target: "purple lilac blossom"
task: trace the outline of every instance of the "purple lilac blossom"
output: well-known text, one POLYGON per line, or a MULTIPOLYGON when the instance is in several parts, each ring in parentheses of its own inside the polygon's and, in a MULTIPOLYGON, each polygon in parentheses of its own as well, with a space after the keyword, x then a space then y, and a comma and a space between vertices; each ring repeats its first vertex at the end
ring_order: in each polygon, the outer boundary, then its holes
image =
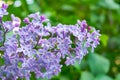
MULTIPOLYGON (((12 32, 12 35, 10 36, 5 35, 5 40, 2 46, 0 46, 0 50, 4 52, 4 54, 0 57, 4 59, 4 64, 0 66, 0 79, 5 80, 16 80, 19 78, 25 78, 26 80, 30 80, 31 72, 35 72, 36 78, 46 78, 50 79, 53 76, 58 75, 60 71, 61 73, 62 64, 60 64, 61 60, 65 58, 66 59, 65 63, 68 67, 68 65, 72 65, 77 61, 81 62, 82 58, 88 53, 88 48, 92 48, 91 49, 93 52, 95 47, 96 48, 99 43, 99 35, 100 37, 99 30, 97 30, 89 26, 88 25, 85 20, 81 21, 77 20, 79 21, 74 25, 69 25, 59 24, 55 26, 51 26, 51 24, 49 20, 43 15, 39 15, 38 11, 37 13, 33 14, 31 14, 22 21, 27 24, 24 26, 20 26, 21 20, 17 17, 15 17, 12 13, 11 17, 12 19, 11 21, 7 21, 1 22, 1 26, 4 30, 7 34, 8 33, 12 32), (46 23, 47 24, 46 26, 42 23, 46 23), (71 45, 74 44, 74 47, 71 45)), ((3 4, 1 9, 0 7, 0 17, 2 17, 8 13, 6 10, 7 9, 7 5, 3 4)), ((2 41, 3 33, 4 33, 1 29, 0 32, 0 41, 2 41)))
POLYGON ((4 31, 0 30, 0 42, 4 41, 3 40, 3 32, 4 31))
POLYGON ((5 4, 2 4, 2 7, 0 9, 0 17, 1 19, 4 15, 8 15, 8 13, 6 9, 9 7, 5 4))

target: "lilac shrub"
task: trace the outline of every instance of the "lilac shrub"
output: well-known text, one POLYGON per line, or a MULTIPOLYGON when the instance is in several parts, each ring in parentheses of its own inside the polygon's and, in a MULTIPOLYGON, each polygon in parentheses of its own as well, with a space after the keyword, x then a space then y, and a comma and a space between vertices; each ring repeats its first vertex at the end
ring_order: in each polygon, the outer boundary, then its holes
POLYGON ((88 53, 88 49, 91 49, 93 52, 95 47, 96 48, 99 43, 99 35, 100 37, 99 31, 92 27, 88 26, 85 20, 81 21, 77 20, 79 21, 74 25, 71 25, 59 24, 55 26, 51 26, 51 24, 49 20, 43 15, 39 15, 39 13, 35 13, 29 15, 22 21, 27 24, 24 26, 20 26, 21 20, 13 14, 11 16, 11 21, 2 21, 3 16, 8 14, 7 10, 7 5, 5 4, 4 3, 0 9, 0 43, 2 43, 0 46, 0 59, 4 59, 4 63, 0 65, 0 78, 3 80, 16 80, 19 78, 25 78, 26 80, 30 80, 31 72, 35 73, 36 78, 46 78, 50 79, 52 76, 57 75, 61 70, 62 65, 61 63, 60 65, 61 59, 65 59, 65 63, 68 67, 68 65, 72 65, 77 61, 80 63, 83 57, 88 53))

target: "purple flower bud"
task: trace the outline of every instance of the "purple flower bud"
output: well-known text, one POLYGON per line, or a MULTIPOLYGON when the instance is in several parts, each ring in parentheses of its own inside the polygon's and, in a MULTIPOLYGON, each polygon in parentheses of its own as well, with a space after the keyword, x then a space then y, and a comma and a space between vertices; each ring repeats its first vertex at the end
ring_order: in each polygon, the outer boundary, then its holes
POLYGON ((8 7, 8 5, 3 3, 2 6, 3 9, 7 9, 8 7))
POLYGON ((40 18, 40 19, 42 22, 47 18, 43 15, 41 15, 40 18))
POLYGON ((88 25, 88 31, 92 30, 91 29, 90 25, 89 27, 88 25))
POLYGON ((25 18, 23 21, 26 23, 30 23, 29 18, 25 18))

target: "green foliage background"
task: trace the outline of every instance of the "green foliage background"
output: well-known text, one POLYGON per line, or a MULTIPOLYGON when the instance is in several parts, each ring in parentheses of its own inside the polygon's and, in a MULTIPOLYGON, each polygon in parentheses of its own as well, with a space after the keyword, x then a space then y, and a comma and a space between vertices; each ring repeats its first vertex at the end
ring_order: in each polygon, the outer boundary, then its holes
MULTIPOLYGON (((9 4, 10 4, 8 10, 9 14, 13 14, 12 13, 21 18, 21 20, 29 14, 31 13, 38 12, 47 16, 51 21, 52 25, 55 25, 59 23, 68 24, 75 24, 79 18, 81 20, 85 19, 89 25, 90 25, 100 30, 102 35, 100 38, 100 45, 95 49, 95 53, 94 54, 90 53, 86 56, 85 56, 80 65, 76 63, 74 66, 65 66, 62 68, 62 72, 57 76, 54 77, 50 80, 120 80, 120 0, 3 0, 6 2, 9 4), (19 6, 20 3, 19 2, 21 2, 21 5, 19 6), (30 3, 31 1, 31 4, 27 4, 30 3), (15 3, 17 3, 18 1, 18 4, 15 3)), ((41 79, 35 79, 34 74, 32 74, 31 80, 43 80, 41 79)), ((8 19, 8 17, 5 18, 8 19)))

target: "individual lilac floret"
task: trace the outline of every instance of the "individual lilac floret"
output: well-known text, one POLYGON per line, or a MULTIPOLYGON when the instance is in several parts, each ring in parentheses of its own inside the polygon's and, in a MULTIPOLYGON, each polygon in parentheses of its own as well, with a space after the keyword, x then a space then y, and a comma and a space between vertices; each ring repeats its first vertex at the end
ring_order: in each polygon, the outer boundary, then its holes
MULTIPOLYGON (((100 37, 99 30, 97 30, 89 26, 88 25, 85 20, 81 21, 77 20, 79 21, 74 25, 69 25, 59 24, 55 26, 51 26, 51 24, 49 20, 43 15, 39 15, 38 11, 37 13, 28 15, 29 16, 22 21, 27 24, 24 26, 20 26, 21 20, 17 17, 15 17, 12 13, 11 17, 11 21, 1 21, 0 28, 0 43, 2 40, 3 44, 4 45, 0 46, 0 51, 1 51, 5 54, 0 54, 0 58, 4 59, 4 64, 0 66, 0 80, 17 80, 18 78, 23 79, 30 80, 31 75, 31 71, 35 73, 36 78, 45 78, 49 79, 53 76, 58 75, 60 71, 61 73, 62 64, 60 64, 61 60, 61 59, 65 59, 65 63, 67 66, 72 65, 77 61, 80 63, 82 59, 88 52, 88 48, 91 48, 91 51, 94 51, 94 47, 95 49, 99 43, 99 35, 100 37), (43 25, 46 23, 48 25, 43 25), (3 40, 3 36, 4 38, 6 40, 3 40)), ((3 17, 3 15, 7 15, 7 10, 6 12, 7 7, 4 3, 0 9, 0 17, 3 17)))
POLYGON ((4 9, 7 9, 8 7, 8 5, 6 4, 2 4, 2 8, 4 9))
POLYGON ((82 21, 82 23, 79 19, 78 22, 78 23, 81 27, 81 32, 84 32, 87 26, 87 24, 85 20, 82 21))
POLYGON ((3 26, 2 27, 5 29, 6 32, 13 30, 15 32, 15 31, 18 31, 21 22, 19 18, 14 16, 13 14, 11 15, 12 21, 6 21, 6 22, 2 22, 2 24, 3 26), (14 29, 14 30, 13 30, 14 29))
POLYGON ((12 26, 15 27, 19 27, 21 22, 21 20, 17 17, 14 16, 14 14, 11 15, 12 21, 12 26))

